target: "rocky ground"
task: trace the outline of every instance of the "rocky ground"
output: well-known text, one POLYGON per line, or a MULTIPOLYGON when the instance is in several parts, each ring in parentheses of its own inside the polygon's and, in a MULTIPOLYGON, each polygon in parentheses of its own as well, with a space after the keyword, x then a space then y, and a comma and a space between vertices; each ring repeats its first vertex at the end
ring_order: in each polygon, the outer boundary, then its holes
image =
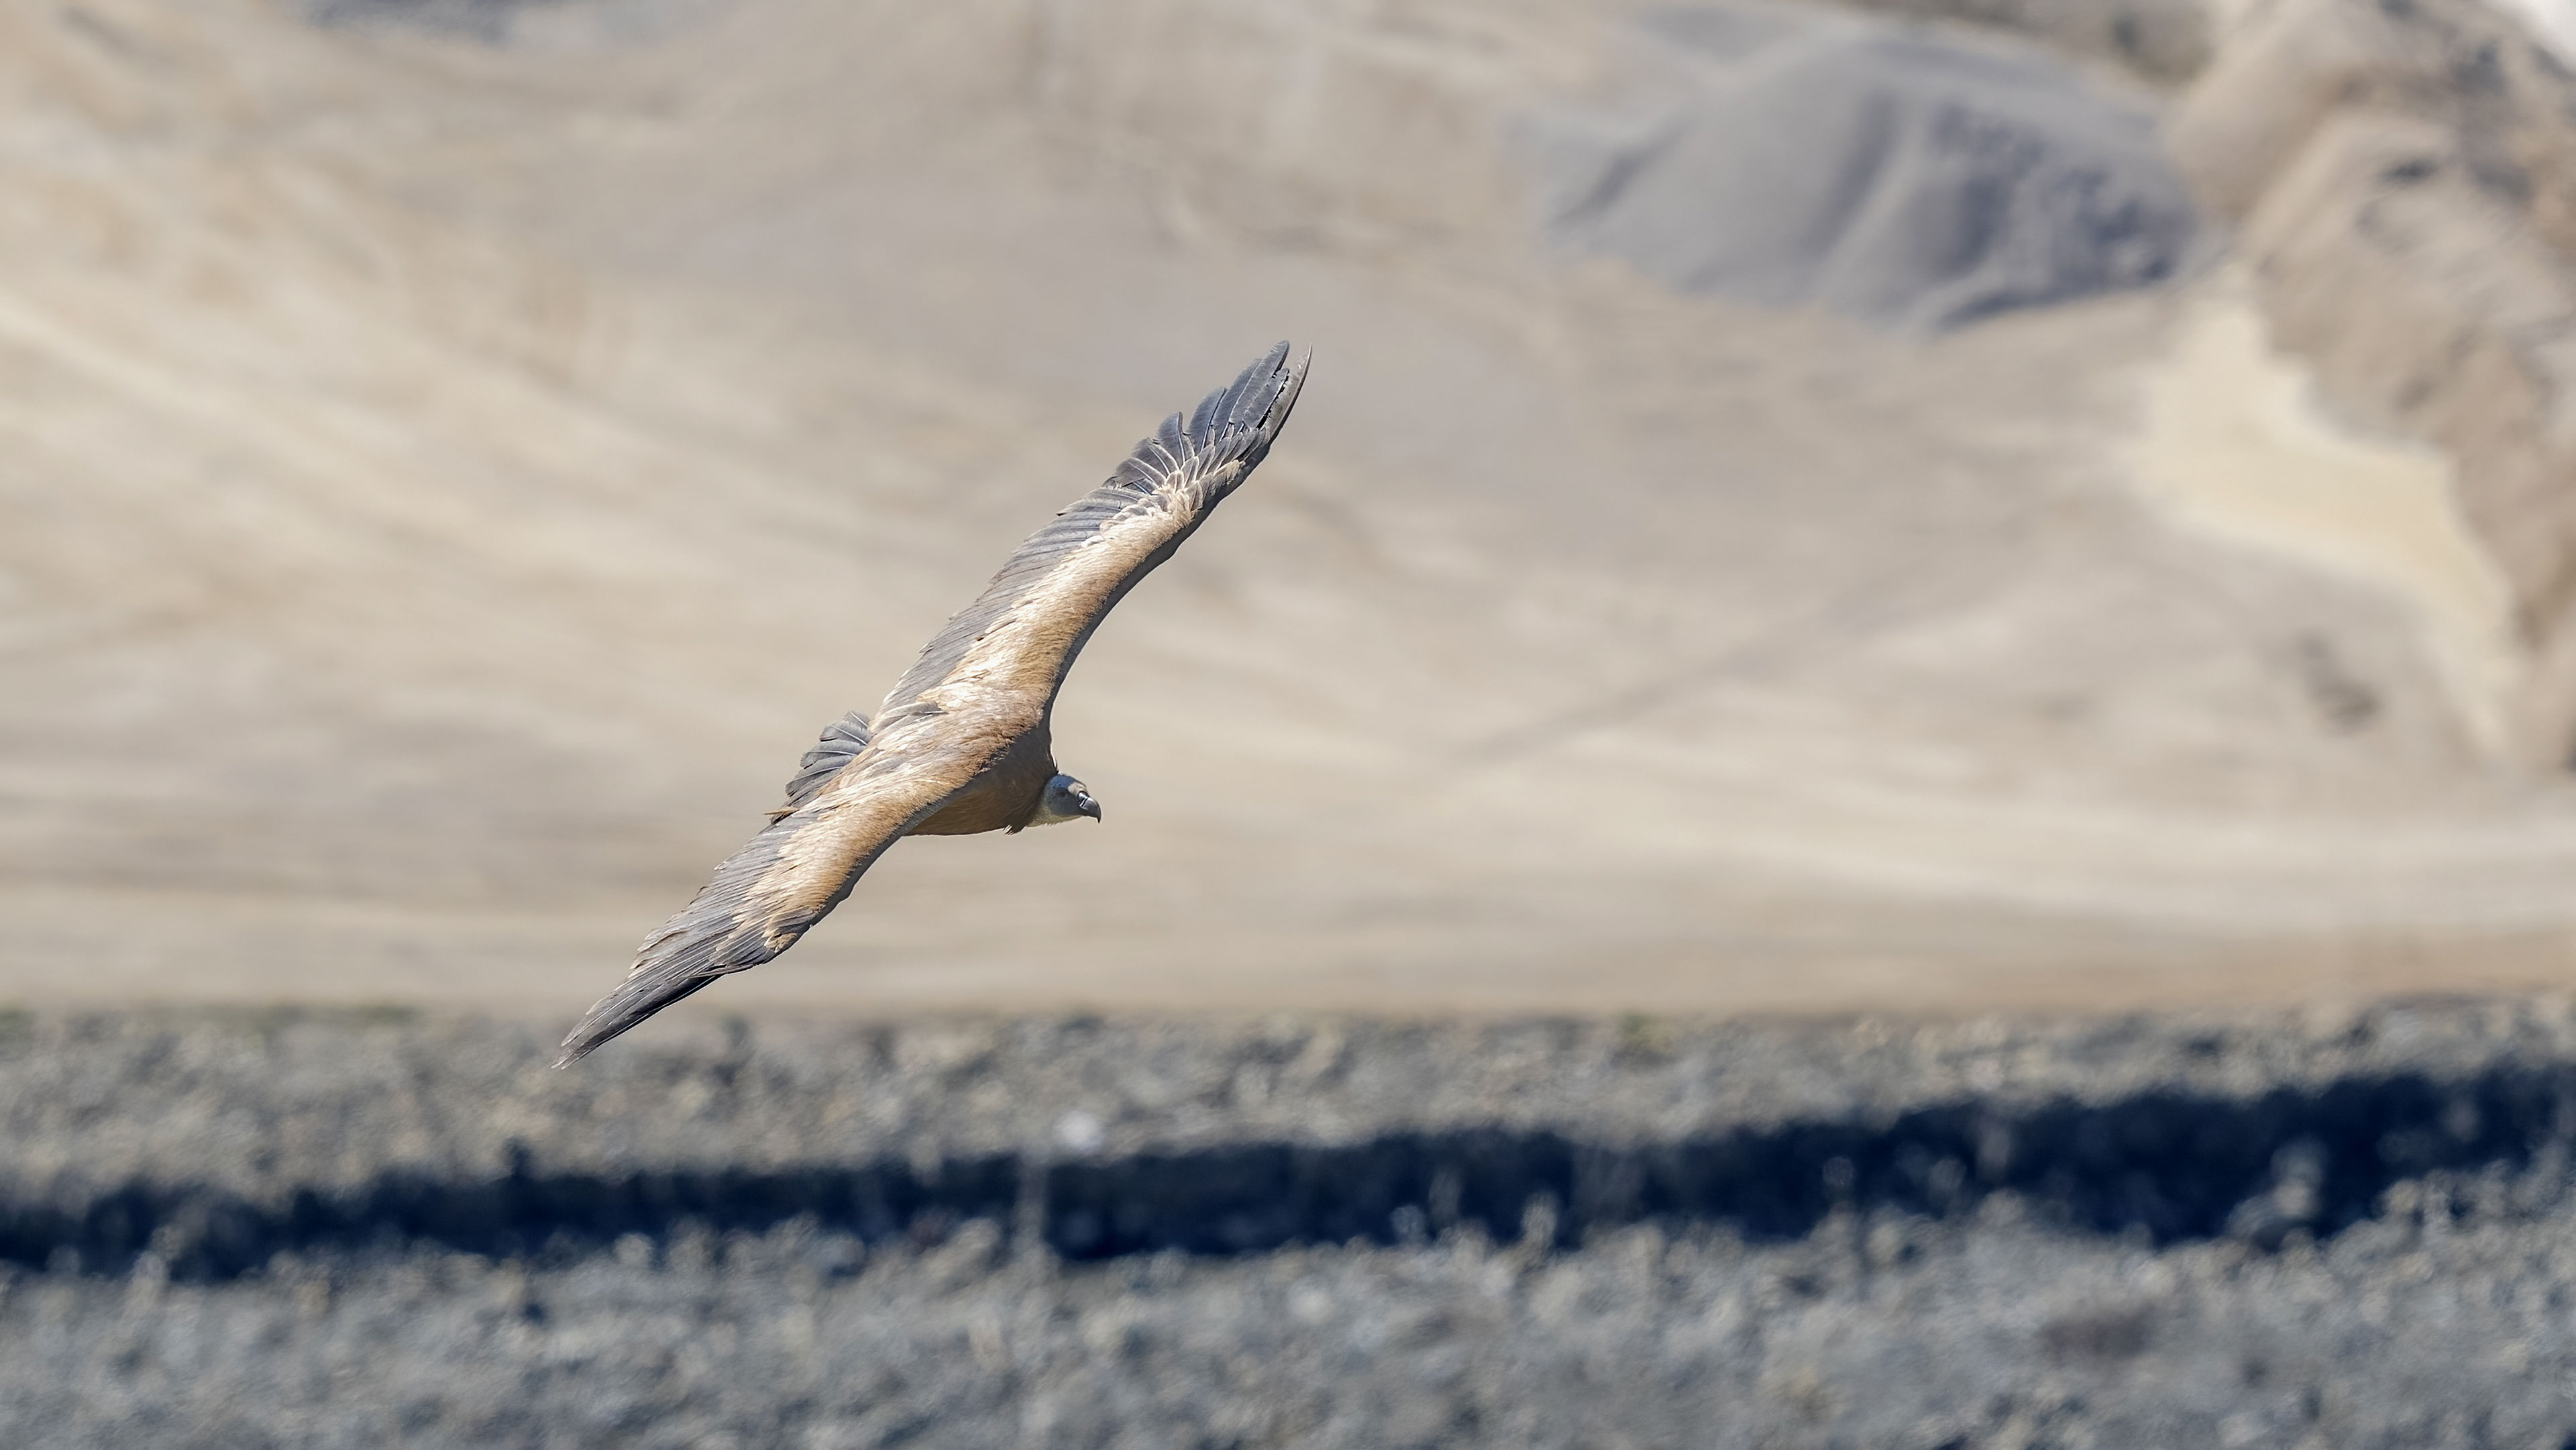
POLYGON ((963 1019, 851 1025, 699 1021, 554 1074, 540 1026, 357 1014, 14 1016, 0 1030, 0 1441, 53 1445, 2019 1445, 2559 1446, 2576 1440, 2575 1004, 2492 999, 2258 1018, 1695 1025, 1647 1018, 1425 1024, 1351 1019, 963 1019))

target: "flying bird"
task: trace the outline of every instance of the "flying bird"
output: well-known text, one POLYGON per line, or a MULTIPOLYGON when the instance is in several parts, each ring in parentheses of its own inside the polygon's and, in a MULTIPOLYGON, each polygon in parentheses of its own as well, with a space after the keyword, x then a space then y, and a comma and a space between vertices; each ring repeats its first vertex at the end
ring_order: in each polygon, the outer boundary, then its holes
POLYGON ((1196 530, 1263 460, 1297 400, 1311 354, 1292 363, 1284 342, 1187 415, 1174 414, 1099 486, 1022 544, 976 601, 948 621, 886 698, 873 722, 855 711, 828 727, 802 761, 765 829, 718 867, 710 884, 642 946, 625 982, 589 1011, 564 1041, 560 1068, 717 978, 773 960, 844 899, 865 871, 903 835, 1009 831, 1102 815, 1084 783, 1058 770, 1050 745, 1052 703, 1076 657, 1112 606, 1196 530))

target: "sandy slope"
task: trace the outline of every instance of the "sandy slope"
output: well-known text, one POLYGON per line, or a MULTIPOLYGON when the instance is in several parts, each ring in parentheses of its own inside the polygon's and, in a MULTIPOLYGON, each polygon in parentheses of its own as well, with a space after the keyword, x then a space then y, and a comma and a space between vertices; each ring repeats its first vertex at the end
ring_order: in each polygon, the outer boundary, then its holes
POLYGON ((2211 282, 2012 317, 1930 341, 1668 294, 1621 269, 1540 250, 1513 149, 1528 116, 1617 84, 1616 6, 1565 3, 1260 12, 1182 6, 731 5, 536 12, 519 46, 373 27, 317 29, 254 1, 0 5, 0 249, 0 998, 424 998, 577 1007, 748 829, 819 724, 875 696, 1020 535, 1101 473, 1142 429, 1283 334, 1318 347, 1315 385, 1273 463, 1099 638, 1059 712, 1059 755, 1105 798, 1107 828, 906 845, 793 958, 726 986, 729 1002, 879 1008, 962 1001, 1762 1006, 2248 996, 2552 976, 2576 910, 2576 794, 2489 758, 2440 614, 2373 578, 2179 526, 2135 483, 2211 282))

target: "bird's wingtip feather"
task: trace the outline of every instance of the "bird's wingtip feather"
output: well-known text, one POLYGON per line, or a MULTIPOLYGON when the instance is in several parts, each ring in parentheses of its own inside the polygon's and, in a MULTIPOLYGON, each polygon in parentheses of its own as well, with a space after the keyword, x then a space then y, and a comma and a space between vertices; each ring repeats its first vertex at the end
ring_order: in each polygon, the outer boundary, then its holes
POLYGON ((562 1053, 554 1066, 567 1067, 666 1007, 708 986, 718 974, 677 974, 664 962, 651 962, 652 947, 647 947, 648 963, 642 963, 617 990, 594 1005, 561 1043, 562 1053))
MULTIPOLYGON (((1313 358, 1313 349, 1311 345, 1287 366, 1263 424, 1263 431, 1268 437, 1275 438, 1293 409, 1301 391, 1313 358)), ((1283 340, 1274 351, 1273 358, 1286 359, 1290 344, 1283 340)))

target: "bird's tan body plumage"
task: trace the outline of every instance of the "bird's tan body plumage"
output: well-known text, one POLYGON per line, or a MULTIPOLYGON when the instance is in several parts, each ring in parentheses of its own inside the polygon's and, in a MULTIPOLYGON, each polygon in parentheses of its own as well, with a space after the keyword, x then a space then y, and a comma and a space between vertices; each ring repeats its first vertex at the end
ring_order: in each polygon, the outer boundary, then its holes
POLYGON ((1023 544, 976 602, 951 619, 893 690, 872 725, 857 714, 835 724, 808 756, 769 826, 718 868, 714 881, 642 948, 625 984, 594 1007, 564 1043, 566 1063, 722 975, 772 960, 842 900, 879 855, 906 834, 963 834, 1019 829, 1037 819, 1048 784, 1058 777, 1049 733, 1053 700, 1082 646, 1120 597, 1175 550, 1261 461, 1295 403, 1306 370, 1282 345, 1188 415, 1174 415, 1101 486, 1023 544))
POLYGON ((1037 728, 1018 737, 976 775, 969 785, 908 831, 907 835, 962 835, 1024 828, 1037 812, 1046 783, 1058 773, 1052 757, 1046 723, 1042 720, 1037 728))

